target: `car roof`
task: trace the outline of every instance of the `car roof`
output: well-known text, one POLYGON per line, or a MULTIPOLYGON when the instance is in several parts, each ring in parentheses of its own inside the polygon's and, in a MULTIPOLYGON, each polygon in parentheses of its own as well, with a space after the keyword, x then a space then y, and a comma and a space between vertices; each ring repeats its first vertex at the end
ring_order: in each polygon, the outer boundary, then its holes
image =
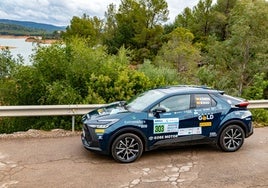
POLYGON ((173 86, 165 86, 154 89, 164 93, 169 94, 185 94, 198 93, 202 94, 203 93, 218 93, 223 94, 224 92, 225 91, 216 90, 206 86, 187 85, 177 85, 173 86))

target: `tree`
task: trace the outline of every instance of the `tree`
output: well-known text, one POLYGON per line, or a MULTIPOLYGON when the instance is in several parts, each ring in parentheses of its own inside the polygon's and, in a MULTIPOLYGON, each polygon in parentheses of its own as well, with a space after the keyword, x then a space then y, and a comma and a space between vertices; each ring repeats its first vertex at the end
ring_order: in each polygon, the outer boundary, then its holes
POLYGON ((230 13, 236 4, 237 0, 217 0, 217 2, 213 8, 212 27, 213 32, 221 41, 226 40, 229 34, 229 27, 228 22, 230 18, 230 13))
POLYGON ((16 83, 14 80, 14 75, 17 71, 18 68, 23 64, 23 60, 21 56, 18 56, 18 58, 14 58, 8 48, 6 49, 2 49, 0 52, 0 105, 8 105, 17 104, 18 101, 16 97, 16 92, 17 90, 16 83))
POLYGON ((193 24, 194 20, 193 14, 191 9, 188 7, 186 7, 183 12, 183 13, 178 15, 175 20, 174 23, 176 27, 183 27, 189 29, 191 29, 191 25, 193 24))
POLYGON ((193 9, 194 24, 192 27, 191 25, 193 33, 198 37, 202 38, 203 37, 207 37, 209 34, 211 30, 211 26, 212 10, 212 0, 200 0, 198 4, 193 9))
POLYGON ((117 5, 111 4, 108 7, 107 11, 105 13, 105 20, 103 38, 103 44, 105 44, 107 46, 108 52, 112 54, 116 54, 118 49, 119 49, 121 44, 118 44, 115 38, 117 30, 116 13, 117 13, 116 6, 117 5))
POLYGON ((175 85, 179 83, 178 74, 177 70, 173 68, 168 67, 163 65, 157 66, 151 63, 152 62, 148 60, 144 60, 146 61, 141 65, 138 66, 138 70, 144 73, 151 81, 153 85, 152 84, 151 88, 155 88, 159 86, 171 85, 175 85))
POLYGON ((145 11, 145 16, 144 14, 146 21, 146 28, 153 28, 158 25, 167 21, 168 19, 168 14, 169 14, 167 2, 164 0, 140 0, 142 7, 145 11))
POLYGON ((115 11, 115 5, 110 5, 105 15, 106 15, 105 35, 104 44, 108 46, 109 52, 116 53, 118 49, 123 46, 132 50, 135 50, 136 54, 134 55, 136 61, 141 62, 146 58, 151 58, 156 54, 158 50, 161 46, 161 40, 163 32, 163 28, 161 27, 161 23, 167 21, 168 11, 167 7, 167 3, 163 0, 122 0, 118 10, 115 11))
POLYGON ((64 39, 66 43, 67 42, 73 37, 77 37, 86 39, 88 41, 88 45, 92 47, 100 43, 102 41, 100 40, 103 27, 103 23, 99 18, 95 17, 92 18, 85 14, 80 18, 76 16, 74 16, 71 21, 70 26, 67 26, 66 30, 67 31, 62 34, 64 39))
POLYGON ((207 62, 209 64, 208 68, 212 68, 215 72, 216 69, 220 74, 217 75, 217 78, 222 78, 221 74, 228 75, 228 85, 224 85, 228 88, 233 88, 237 95, 242 95, 245 88, 249 87, 254 84, 254 75, 261 73, 267 74, 267 69, 266 62, 267 58, 268 30, 268 3, 265 1, 259 0, 257 1, 248 1, 238 2, 230 13, 231 15, 230 19, 228 23, 230 30, 230 35, 225 41, 221 42, 214 41, 208 45, 207 62))
POLYGON ((174 21, 174 25, 178 27, 183 27, 189 29, 195 36, 198 40, 202 42, 202 41, 206 42, 207 37, 210 35, 216 35, 219 40, 226 40, 229 31, 228 28, 228 22, 230 17, 230 13, 238 0, 217 0, 217 3, 214 5, 212 5, 212 0, 200 0, 196 6, 194 6, 192 10, 188 7, 184 9, 183 13, 178 15, 174 21))
POLYGON ((228 46, 233 48, 229 50, 232 55, 233 53, 231 61, 228 65, 232 70, 237 69, 239 75, 237 79, 238 84, 238 88, 239 94, 242 94, 243 89, 252 79, 252 75, 263 71, 267 71, 267 68, 265 68, 266 61, 263 57, 267 58, 268 30, 268 4, 266 1, 259 0, 255 1, 247 1, 239 2, 232 12, 232 17, 230 21, 230 25, 231 37, 227 40, 228 46))
POLYGON ((167 65, 170 64, 174 68, 176 68, 178 73, 182 80, 189 82, 196 82, 195 78, 195 74, 200 60, 200 52, 198 47, 194 45, 193 44, 194 35, 188 30, 183 28, 176 28, 174 31, 169 34, 169 39, 167 43, 163 45, 156 59, 156 62, 167 65))
POLYGON ((189 8, 185 8, 182 14, 179 14, 176 18, 174 22, 174 25, 179 27, 183 27, 191 31, 194 35, 195 36, 194 41, 199 43, 202 44, 201 49, 203 52, 204 50, 204 46, 206 45, 208 36, 210 36, 212 32, 213 12, 212 0, 200 0, 196 6, 194 6, 192 10, 189 8))
POLYGON ((11 53, 8 49, 4 49, 0 51, 0 79, 2 79, 6 77, 9 77, 16 64, 16 60, 12 57, 11 53))

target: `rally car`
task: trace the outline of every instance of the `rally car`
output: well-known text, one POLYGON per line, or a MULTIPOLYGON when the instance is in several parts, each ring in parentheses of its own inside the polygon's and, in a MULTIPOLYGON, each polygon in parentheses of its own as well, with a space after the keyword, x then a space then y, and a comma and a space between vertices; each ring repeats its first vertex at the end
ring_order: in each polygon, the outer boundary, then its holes
POLYGON ((194 144, 215 143, 222 151, 232 152, 236 151, 244 144, 244 139, 253 134, 252 116, 251 112, 247 109, 248 101, 227 95, 222 91, 212 89, 200 86, 168 86, 146 91, 128 103, 124 101, 115 102, 94 110, 84 115, 82 119, 83 123, 81 139, 84 147, 89 150, 96 151, 106 154, 111 154, 114 159, 119 162, 126 163, 132 162, 140 158, 143 152, 155 149, 159 147, 194 144))

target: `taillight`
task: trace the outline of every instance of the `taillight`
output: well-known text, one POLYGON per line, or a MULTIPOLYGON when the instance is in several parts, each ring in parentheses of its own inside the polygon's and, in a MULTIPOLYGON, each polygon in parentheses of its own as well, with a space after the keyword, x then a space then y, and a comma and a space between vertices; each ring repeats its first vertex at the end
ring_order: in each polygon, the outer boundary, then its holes
POLYGON ((246 108, 249 104, 249 102, 247 101, 244 101, 240 102, 241 103, 234 105, 237 107, 241 107, 242 109, 242 107, 246 108))

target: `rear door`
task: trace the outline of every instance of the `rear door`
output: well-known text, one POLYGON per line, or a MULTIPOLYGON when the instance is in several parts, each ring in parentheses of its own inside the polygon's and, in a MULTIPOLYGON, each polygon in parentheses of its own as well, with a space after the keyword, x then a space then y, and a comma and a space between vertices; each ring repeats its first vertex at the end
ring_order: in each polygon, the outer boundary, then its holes
POLYGON ((200 135, 193 135, 193 140, 204 139, 210 137, 216 137, 216 131, 218 127, 220 120, 222 112, 222 108, 218 106, 216 101, 208 94, 194 94, 193 97, 193 112, 194 110, 193 116, 194 114, 193 120, 194 124, 196 127, 200 127, 202 134, 200 135))

